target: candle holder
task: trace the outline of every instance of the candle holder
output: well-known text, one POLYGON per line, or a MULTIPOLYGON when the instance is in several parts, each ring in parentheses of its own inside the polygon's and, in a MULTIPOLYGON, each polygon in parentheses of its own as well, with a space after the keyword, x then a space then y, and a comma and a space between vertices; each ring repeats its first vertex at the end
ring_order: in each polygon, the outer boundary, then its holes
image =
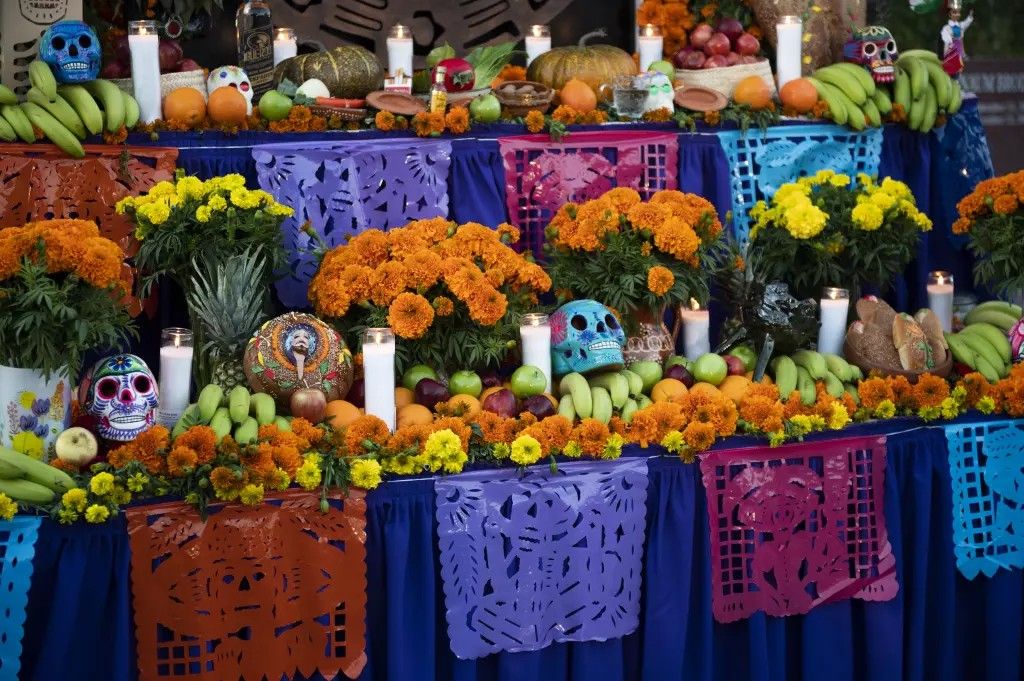
POLYGON ((953 275, 946 271, 934 271, 929 273, 927 288, 929 307, 938 318, 943 331, 948 333, 952 331, 954 299, 955 295, 954 279, 953 275))
POLYGON ((297 39, 294 29, 287 27, 278 27, 274 29, 273 44, 273 62, 275 66, 286 59, 297 56, 297 39))
POLYGON ((191 330, 177 327, 162 329, 161 336, 157 423, 171 429, 188 406, 190 400, 194 337, 191 330))
POLYGON ((646 24, 641 28, 637 41, 639 60, 639 69, 641 73, 646 72, 651 64, 662 59, 664 55, 664 43, 662 33, 659 27, 654 24, 646 24))
POLYGON ((396 423, 395 382, 395 369, 394 362, 396 347, 395 336, 391 328, 386 327, 365 329, 362 335, 362 343, 365 413, 376 416, 385 422, 392 433, 395 429, 396 423))
POLYGON ((701 308, 700 304, 696 299, 691 298, 689 308, 680 306, 680 314, 683 326, 684 354, 686 358, 692 361, 697 359, 701 356, 710 352, 710 317, 709 310, 701 308))
POLYGON ((550 394, 552 390, 551 345, 551 329, 548 315, 543 313, 528 313, 521 316, 520 333, 523 365, 530 365, 539 368, 546 377, 546 392, 550 394))
POLYGON ((129 21, 128 41, 132 70, 133 94, 139 106, 141 123, 150 123, 161 118, 161 77, 159 63, 159 40, 156 21, 129 21))
POLYGON ((413 57, 414 43, 410 29, 402 24, 395 24, 391 29, 387 38, 388 64, 388 71, 391 76, 404 76, 411 77, 413 73, 413 57))
POLYGON ((802 18, 793 14, 779 17, 776 27, 777 44, 776 53, 777 84, 779 89, 788 82, 802 76, 802 18))
POLYGON ((527 67, 535 59, 542 54, 551 50, 551 37, 549 25, 537 25, 531 26, 525 38, 525 47, 527 54, 527 67))
POLYGON ((821 322, 818 336, 817 349, 820 353, 842 355, 842 349, 846 334, 847 321, 849 308, 849 293, 847 289, 836 287, 825 287, 820 302, 820 318, 821 322))

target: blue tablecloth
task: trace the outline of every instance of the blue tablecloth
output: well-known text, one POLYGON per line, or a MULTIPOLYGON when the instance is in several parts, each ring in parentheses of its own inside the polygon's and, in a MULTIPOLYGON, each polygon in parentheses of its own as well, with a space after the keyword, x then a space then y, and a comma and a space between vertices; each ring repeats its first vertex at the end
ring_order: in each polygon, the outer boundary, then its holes
MULTIPOLYGON (((1022 678, 1024 575, 1018 570, 968 582, 957 572, 951 542, 951 493, 944 431, 905 420, 852 428, 850 434, 889 433, 884 512, 897 564, 900 592, 892 602, 872 603, 854 600, 821 606, 804 617, 776 618, 760 615, 723 626, 712 621, 707 518, 699 468, 671 458, 651 458, 648 494, 648 519, 640 631, 617 641, 556 645, 538 652, 494 655, 477 661, 459 661, 449 652, 436 542, 433 484, 429 478, 390 482, 368 495, 368 661, 363 680, 533 681, 540 679, 582 681, 646 680, 653 681, 726 679, 863 681, 972 679, 997 681, 1022 678)), ((127 537, 123 519, 101 526, 62 526, 45 520, 40 529, 24 641, 22 681, 48 681, 72 677, 80 681, 121 681, 135 678, 127 537)), ((646 456, 658 451, 630 447, 626 456, 646 456)), ((731 439, 729 447, 753 443, 731 439)))

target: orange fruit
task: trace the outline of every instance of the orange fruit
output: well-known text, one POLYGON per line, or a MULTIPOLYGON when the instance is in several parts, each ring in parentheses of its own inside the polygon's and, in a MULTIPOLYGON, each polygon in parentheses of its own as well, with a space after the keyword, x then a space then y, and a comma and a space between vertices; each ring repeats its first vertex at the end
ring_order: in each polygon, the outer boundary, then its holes
POLYGON ((325 420, 329 421, 333 428, 338 429, 347 426, 362 415, 362 411, 352 403, 344 400, 333 400, 327 403, 325 411, 325 420))
POLYGON ((408 389, 403 387, 397 387, 395 390, 395 398, 396 408, 400 408, 404 406, 412 404, 414 400, 414 393, 408 389))
POLYGON ((181 87, 170 92, 164 97, 162 105, 164 120, 187 124, 193 126, 200 124, 205 118, 207 110, 207 105, 202 93, 198 89, 190 87, 181 87))
POLYGON ((222 86, 210 93, 207 109, 210 118, 215 122, 223 124, 232 124, 239 125, 245 122, 247 116, 248 104, 244 96, 235 88, 228 86, 222 86))
POLYGON ((768 106, 771 101, 771 92, 767 84, 758 76, 750 76, 740 81, 736 86, 732 96, 733 100, 737 103, 747 105, 754 109, 762 109, 768 106))
POLYGON ((819 97, 817 90, 813 84, 806 78, 797 78, 787 82, 781 89, 779 93, 783 106, 799 113, 805 113, 810 112, 818 101, 819 97))
POLYGON ((561 104, 568 106, 583 114, 593 111, 597 106, 597 96, 590 86, 578 79, 572 78, 564 85, 559 93, 559 97, 561 104))
POLYGON ((718 398, 722 397, 721 391, 715 386, 706 382, 696 382, 690 389, 690 393, 701 393, 718 398))
POLYGON ((453 395, 446 403, 450 412, 458 412, 461 408, 463 416, 471 416, 481 412, 481 402, 472 396, 464 394, 453 395))
POLYGON ((397 428, 413 425, 430 425, 434 421, 434 416, 430 409, 422 405, 416 404, 409 404, 402 407, 397 410, 397 428))
POLYGON ((654 385, 651 391, 651 398, 653 402, 673 401, 685 396, 688 392, 686 386, 683 382, 676 379, 667 378, 661 380, 654 385))
POLYGON ((745 395, 752 382, 744 376, 735 375, 731 375, 726 377, 722 383, 718 387, 719 391, 738 405, 745 395))

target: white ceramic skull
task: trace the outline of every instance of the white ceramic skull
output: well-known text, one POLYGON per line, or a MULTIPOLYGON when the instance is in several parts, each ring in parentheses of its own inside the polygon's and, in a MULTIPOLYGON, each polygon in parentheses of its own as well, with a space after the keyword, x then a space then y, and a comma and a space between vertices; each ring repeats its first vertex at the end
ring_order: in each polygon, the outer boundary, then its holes
POLYGON ((644 87, 649 91, 644 107, 645 113, 661 109, 666 109, 670 112, 674 111, 674 93, 671 81, 664 73, 651 71, 640 76, 644 87))
POLYGON ((241 92, 247 101, 247 114, 251 115, 253 92, 249 78, 244 70, 236 66, 221 66, 210 71, 207 84, 208 94, 212 94, 217 88, 226 86, 235 88, 241 92))
POLYGON ((83 410, 95 418, 99 435, 106 440, 121 442, 131 441, 154 425, 156 409, 158 405, 158 393, 155 378, 145 362, 135 355, 125 354, 111 356, 97 362, 84 380, 88 382, 83 410))

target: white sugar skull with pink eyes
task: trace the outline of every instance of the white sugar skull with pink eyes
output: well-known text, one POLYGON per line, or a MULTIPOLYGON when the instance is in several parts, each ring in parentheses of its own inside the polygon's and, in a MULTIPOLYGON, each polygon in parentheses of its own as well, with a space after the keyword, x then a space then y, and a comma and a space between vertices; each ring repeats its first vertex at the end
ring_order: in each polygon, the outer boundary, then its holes
POLYGON ((207 83, 207 89, 208 95, 213 93, 217 89, 221 87, 232 87, 238 90, 245 97, 247 104, 247 113, 252 115, 252 106, 253 92, 249 77, 244 70, 236 66, 223 66, 216 69, 211 70, 207 83))
POLYGON ((95 364, 88 377, 89 384, 86 394, 84 410, 96 419, 98 433, 104 439, 120 442, 130 441, 153 426, 155 422, 155 414, 158 404, 158 393, 155 378, 145 362, 135 355, 125 354, 106 358, 95 364))

